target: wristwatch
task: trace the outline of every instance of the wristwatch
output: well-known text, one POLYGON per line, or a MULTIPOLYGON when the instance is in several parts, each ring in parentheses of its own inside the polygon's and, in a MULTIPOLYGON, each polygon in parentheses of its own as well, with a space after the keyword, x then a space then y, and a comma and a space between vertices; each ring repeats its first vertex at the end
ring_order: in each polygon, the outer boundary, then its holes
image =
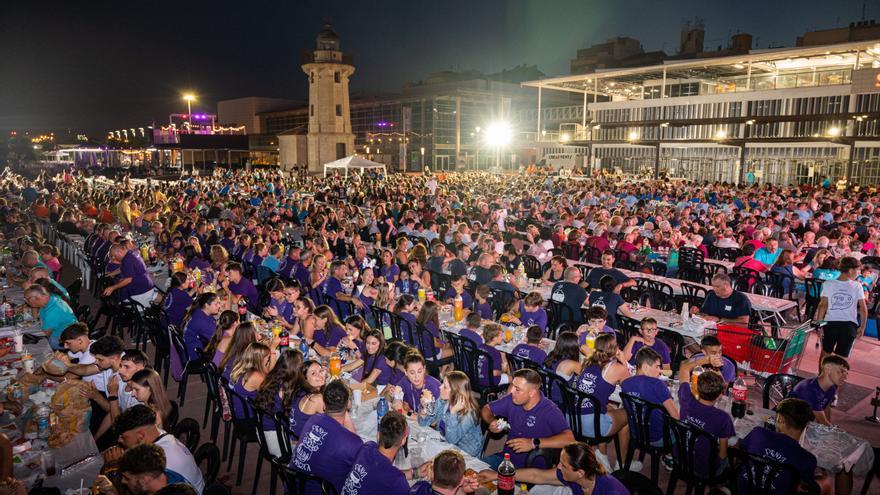
POLYGON ((540 438, 536 438, 534 439, 533 440, 533 445, 535 449, 539 449, 541 443, 540 438))
POLYGON ((111 401, 118 401, 118 396, 108 396, 108 400, 111 401))

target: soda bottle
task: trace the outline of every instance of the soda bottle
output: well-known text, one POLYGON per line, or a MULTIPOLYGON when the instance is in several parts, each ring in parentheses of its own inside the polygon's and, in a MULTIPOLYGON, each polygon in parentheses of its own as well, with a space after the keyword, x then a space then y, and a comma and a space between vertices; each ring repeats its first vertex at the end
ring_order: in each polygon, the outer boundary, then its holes
POLYGON ((247 315, 248 311, 247 306, 247 298, 243 296, 238 300, 238 311, 241 323, 247 321, 247 315))
POLYGON ((289 334, 286 329, 282 329, 279 335, 279 347, 283 349, 290 347, 290 341, 289 334))
POLYGON ((513 495, 515 488, 515 476, 516 470, 510 459, 510 454, 505 452, 504 459, 497 469, 497 495, 513 495))
POLYGON ((696 398, 699 398, 698 385, 697 387, 698 379, 699 375, 703 373, 704 371, 703 367, 698 365, 694 369, 691 374, 691 378, 690 383, 692 395, 696 398))
POLYGON ((376 411, 377 411, 377 427, 381 424, 382 418, 386 415, 389 410, 388 403, 383 395, 379 400, 376 411))
POLYGON ((735 381, 731 390, 733 400, 738 401, 747 402, 747 388, 744 379, 741 374, 735 381))
POLYGON ((463 319, 463 301, 461 296, 457 295, 454 300, 454 311, 453 313, 454 319, 457 323, 463 319))

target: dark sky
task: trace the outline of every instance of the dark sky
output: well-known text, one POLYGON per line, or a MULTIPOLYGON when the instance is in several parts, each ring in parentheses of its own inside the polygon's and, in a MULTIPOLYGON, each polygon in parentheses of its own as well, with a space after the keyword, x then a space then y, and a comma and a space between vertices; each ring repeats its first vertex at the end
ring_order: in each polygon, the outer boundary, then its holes
MULTIPOLYGON (((307 97, 305 77, 299 67, 302 52, 314 48, 314 37, 328 18, 341 37, 343 50, 354 54, 356 71, 351 83, 353 92, 397 92, 405 81, 417 80, 436 70, 473 69, 491 72, 521 64, 536 64, 546 75, 565 75, 577 49, 619 34, 639 38, 647 50, 676 51, 682 20, 696 16, 705 19, 707 49, 725 43, 730 33, 748 32, 756 36, 756 47, 793 46, 795 37, 807 30, 839 27, 861 18, 862 0, 741 0, 737 1, 683 0, 547 0, 325 1, 200 0, 143 1, 115 0, 49 1, 14 0, 0 2, 0 130, 73 128, 101 135, 109 129, 134 127, 165 120, 170 112, 186 110, 179 94, 190 88, 201 97, 197 110, 214 111, 216 100, 245 96, 307 97)), ((880 0, 867 0, 867 18, 880 18, 880 0)))

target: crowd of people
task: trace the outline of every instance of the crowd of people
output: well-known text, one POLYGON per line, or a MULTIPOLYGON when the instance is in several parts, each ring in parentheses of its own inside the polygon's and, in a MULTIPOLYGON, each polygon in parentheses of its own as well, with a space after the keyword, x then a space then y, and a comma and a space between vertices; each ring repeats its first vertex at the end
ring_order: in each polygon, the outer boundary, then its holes
MULTIPOLYGON (((755 428, 738 447, 764 456, 769 450, 799 471, 803 485, 818 479, 824 491, 851 492, 851 475, 830 476, 816 469, 816 458, 794 442, 810 420, 829 425, 836 390, 846 381, 850 350, 865 331, 876 272, 861 269, 880 251, 880 194, 873 190, 842 191, 820 188, 643 181, 567 180, 550 176, 466 174, 423 176, 288 178, 278 172, 217 172, 177 181, 88 180, 72 172, 30 179, 6 173, 0 185, 0 232, 17 243, 26 304, 34 309, 67 375, 79 377, 93 406, 92 430, 108 461, 119 465, 124 485, 134 493, 160 493, 163 486, 181 481, 201 493, 205 483, 188 449, 167 433, 177 421, 178 409, 144 354, 114 335, 99 336, 77 319, 77 308, 58 281, 66 267, 55 248, 42 241, 37 222, 50 222, 58 232, 84 237, 83 248, 98 275, 100 296, 155 310, 181 334, 187 360, 211 360, 235 392, 265 411, 284 414, 296 439, 290 467, 322 477, 340 493, 468 493, 497 476, 495 470, 508 453, 521 483, 566 486, 574 493, 628 493, 611 474, 624 460, 610 460, 604 444, 595 450, 575 438, 616 437, 624 454, 632 433, 627 412, 609 398, 616 389, 659 405, 668 417, 703 429, 718 440, 718 473, 728 468, 728 440, 736 435, 730 413, 716 406, 735 378, 735 365, 722 355, 719 339, 707 335, 678 362, 658 334, 657 320, 643 318, 638 333, 623 338, 618 316, 633 316, 621 295, 637 284, 617 267, 623 253, 631 268, 663 256, 666 276, 677 275, 676 254, 687 247, 709 256, 733 249, 734 267, 789 276, 793 293, 805 294, 804 280, 824 279, 816 320, 827 320, 822 345, 824 364, 818 378, 802 381, 776 409, 776 432, 755 428), (399 470, 392 461, 407 441, 409 418, 438 429, 453 448, 412 470, 399 470), (362 442, 349 414, 354 392, 373 388, 390 401, 392 411, 380 420, 376 442, 362 442), (445 307, 461 305, 461 336, 492 359, 470 376, 452 365, 454 351, 441 316, 445 307), (546 393, 540 369, 556 373, 571 387, 598 399, 580 406, 585 431, 573 432, 560 398, 546 393), (499 347, 514 326, 527 328, 511 354, 533 364, 517 370, 499 347), (348 384, 327 378, 327 360, 344 352, 345 370, 359 377, 348 384), (396 340, 392 323, 382 310, 424 332, 425 338, 396 340), (281 334, 261 332, 258 318, 307 343, 302 350, 282 342, 281 334), (599 265, 584 279, 572 259, 599 252, 599 265), (483 429, 507 437, 500 452, 484 452, 483 429), (487 472, 465 474, 465 459, 459 451, 488 463, 487 472), (160 262, 169 269, 168 285, 158 285, 149 267, 160 262), (499 399, 480 402, 474 389, 507 388, 499 399), (664 380, 675 366, 680 384, 675 398, 664 380), (528 279, 551 286, 549 303, 528 279), (568 309, 565 316, 547 314, 551 302, 568 309), (691 371, 704 368, 690 389, 691 371), (501 303, 496 294, 514 294, 501 303), (559 333, 552 323, 567 323, 559 333)), ((708 320, 744 325, 750 321, 750 302, 725 273, 715 275, 704 303, 692 311, 708 320)), ((664 444, 662 420, 651 423, 651 444, 664 444)), ((243 404, 233 400, 224 415, 243 418, 243 404)), ((114 484, 102 477, 95 485, 101 493, 115 493, 114 484)), ((271 454, 283 451, 269 434, 271 454)), ((275 431, 274 422, 263 422, 264 431, 275 431)))

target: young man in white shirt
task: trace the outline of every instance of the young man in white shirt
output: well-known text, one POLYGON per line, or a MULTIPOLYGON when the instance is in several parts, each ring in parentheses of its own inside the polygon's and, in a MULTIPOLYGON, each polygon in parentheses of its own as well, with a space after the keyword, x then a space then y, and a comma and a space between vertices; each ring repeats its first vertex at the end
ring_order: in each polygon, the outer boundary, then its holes
POLYGON ((864 334, 867 318, 867 307, 864 294, 864 290, 857 278, 859 274, 860 262, 852 257, 844 257, 840 262, 839 267, 840 275, 837 280, 827 280, 823 283, 820 301, 815 316, 815 320, 823 320, 827 322, 823 332, 820 362, 828 355, 833 354, 848 358, 855 340, 864 334))

